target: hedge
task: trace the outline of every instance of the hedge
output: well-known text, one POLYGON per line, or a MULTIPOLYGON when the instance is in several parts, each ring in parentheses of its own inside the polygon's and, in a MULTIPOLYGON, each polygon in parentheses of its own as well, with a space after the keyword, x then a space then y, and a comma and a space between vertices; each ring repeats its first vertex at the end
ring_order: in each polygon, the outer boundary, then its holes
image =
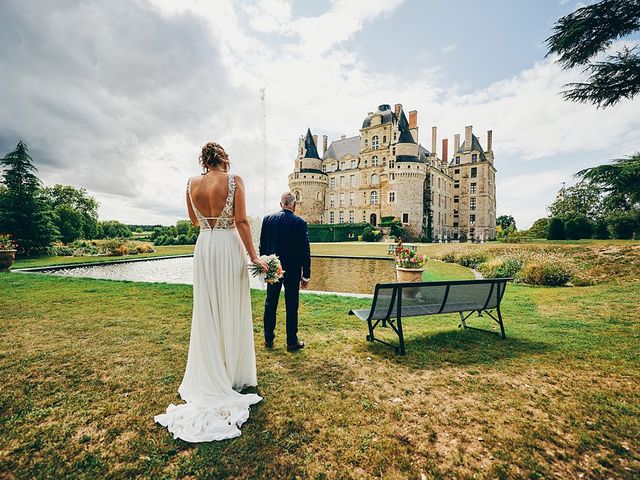
POLYGON ((341 224, 308 224, 308 233, 310 242, 327 242, 356 241, 358 236, 361 235, 365 227, 371 225, 368 223, 345 223, 341 224))

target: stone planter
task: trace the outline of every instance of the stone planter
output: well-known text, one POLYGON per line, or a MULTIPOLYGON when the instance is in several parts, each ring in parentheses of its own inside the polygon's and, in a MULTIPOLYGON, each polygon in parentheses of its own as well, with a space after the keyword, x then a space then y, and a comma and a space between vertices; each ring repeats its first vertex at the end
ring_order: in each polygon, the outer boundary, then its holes
POLYGON ((16 250, 0 250, 0 272, 8 270, 14 262, 15 258, 16 250))
POLYGON ((422 273, 424 272, 424 268, 410 268, 396 267, 396 270, 398 282, 405 283, 422 282, 422 273))

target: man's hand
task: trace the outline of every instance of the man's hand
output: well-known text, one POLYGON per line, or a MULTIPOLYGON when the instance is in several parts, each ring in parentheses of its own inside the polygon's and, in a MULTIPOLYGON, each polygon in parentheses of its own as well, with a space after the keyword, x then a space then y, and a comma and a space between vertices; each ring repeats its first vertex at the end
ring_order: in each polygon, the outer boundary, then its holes
POLYGON ((309 279, 305 280, 306 279, 301 279, 300 285, 302 289, 307 289, 309 284, 309 279))

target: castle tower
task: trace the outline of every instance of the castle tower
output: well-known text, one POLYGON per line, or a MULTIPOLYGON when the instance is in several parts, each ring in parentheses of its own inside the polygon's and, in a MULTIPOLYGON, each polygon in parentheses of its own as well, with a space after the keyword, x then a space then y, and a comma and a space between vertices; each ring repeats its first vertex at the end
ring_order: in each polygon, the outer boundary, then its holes
POLYGON ((295 168, 293 173, 289 175, 289 187, 296 199, 296 213, 310 223, 326 223, 323 218, 327 180, 327 176, 322 170, 322 161, 318 154, 316 139, 308 128, 305 138, 300 140, 298 152, 298 156, 295 161, 295 168))
POLYGON ((472 126, 466 126, 465 131, 465 140, 454 153, 454 157, 449 167, 454 181, 454 231, 457 226, 458 235, 465 234, 469 240, 485 241, 494 239, 496 231, 496 191, 494 159, 492 148, 492 130, 487 131, 487 152, 483 149, 477 137, 473 134, 472 126))
POLYGON ((426 173, 426 164, 420 160, 420 151, 417 136, 417 113, 412 112, 412 121, 410 125, 402 109, 397 123, 398 133, 398 138, 395 148, 395 153, 393 175, 393 186, 395 201, 393 211, 394 216, 399 219, 412 234, 418 236, 423 235, 426 229, 426 213, 423 200, 424 196, 426 173))

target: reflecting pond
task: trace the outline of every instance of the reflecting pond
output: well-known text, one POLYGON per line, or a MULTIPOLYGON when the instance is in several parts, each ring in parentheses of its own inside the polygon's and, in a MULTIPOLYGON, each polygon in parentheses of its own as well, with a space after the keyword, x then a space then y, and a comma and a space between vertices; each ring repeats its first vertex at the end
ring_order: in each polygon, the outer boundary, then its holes
MULTIPOLYGON (((389 259, 312 256, 312 277, 309 290, 315 291, 371 294, 376 283, 393 282, 395 278, 394 262, 389 259)), ((192 284, 193 257, 181 257, 108 264, 67 268, 44 271, 50 274, 100 279, 185 284, 192 284)), ((250 276, 251 288, 262 289, 265 287, 260 280, 250 276)))

